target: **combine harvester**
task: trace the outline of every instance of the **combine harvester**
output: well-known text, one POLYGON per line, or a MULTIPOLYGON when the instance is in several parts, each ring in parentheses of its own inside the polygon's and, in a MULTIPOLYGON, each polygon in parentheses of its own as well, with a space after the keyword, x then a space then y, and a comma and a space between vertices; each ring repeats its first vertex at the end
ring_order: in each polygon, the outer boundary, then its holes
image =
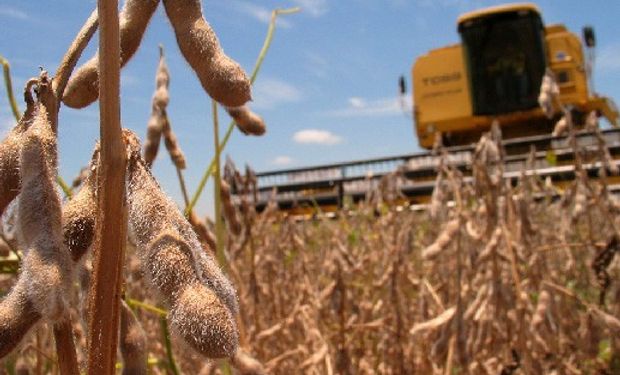
MULTIPOLYGON (((563 116, 569 116, 578 132, 575 138, 583 151, 584 168, 594 177, 599 166, 587 163, 590 157, 597 154, 600 138, 604 140, 613 159, 620 159, 620 129, 602 130, 602 138, 584 129, 585 123, 603 117, 616 128, 619 124, 619 113, 612 100, 594 93, 592 86, 592 70, 595 42, 594 31, 589 27, 583 28, 583 40, 560 24, 544 25, 539 8, 529 2, 488 8, 464 14, 457 19, 461 43, 433 50, 417 59, 412 68, 414 110, 413 114, 419 145, 429 151, 439 139, 445 147, 450 163, 468 175, 476 141, 496 123, 500 125, 506 156, 504 160, 505 178, 518 178, 533 147, 536 151, 533 172, 559 186, 575 178, 574 154, 568 137, 551 135, 554 127, 563 116), (552 82, 559 88, 550 107, 545 112, 539 103, 542 79, 552 82)), ((428 151, 414 154, 260 173, 256 174, 258 185, 256 208, 261 212, 270 200, 275 200, 280 208, 294 215, 306 215, 315 212, 317 205, 324 212, 336 211, 347 201, 358 202, 385 180, 384 176, 398 171, 400 196, 396 204, 423 204, 429 201, 433 190, 440 158, 435 152, 428 151)), ((608 183, 618 183, 613 176, 608 183)))

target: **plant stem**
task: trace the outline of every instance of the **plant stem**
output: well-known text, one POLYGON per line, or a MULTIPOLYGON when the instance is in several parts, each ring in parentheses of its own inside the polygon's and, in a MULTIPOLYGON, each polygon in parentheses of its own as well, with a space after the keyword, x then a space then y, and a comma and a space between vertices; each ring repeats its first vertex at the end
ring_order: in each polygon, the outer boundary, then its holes
POLYGON ((21 113, 19 109, 13 93, 12 82, 10 72, 10 65, 8 61, 4 57, 0 55, 0 63, 3 67, 4 80, 8 98, 13 114, 17 122, 21 117, 21 113))
POLYGON ((185 207, 189 206, 189 198, 188 193, 186 187, 185 180, 181 169, 177 167, 176 170, 180 186, 184 201, 185 207))
MULTIPOLYGON (((199 186, 196 192, 192 198, 189 205, 186 206, 185 213, 186 217, 190 214, 202 193, 208 179, 214 172, 216 160, 215 156, 214 156, 200 181, 199 186)), ((230 123, 226 133, 223 138, 219 146, 220 151, 224 149, 231 135, 234 128, 234 121, 230 123)))
POLYGON ((168 315, 166 311, 162 309, 143 302, 141 301, 129 298, 126 298, 125 301, 127 304, 133 307, 138 307, 148 311, 159 315, 164 317, 168 315))
POLYGON ((120 122, 120 50, 118 4, 118 0, 97 0, 100 23, 99 54, 99 88, 100 110, 101 158, 98 180, 98 210, 100 218, 96 244, 98 243, 93 255, 93 274, 90 292, 89 310, 88 374, 114 374, 118 344, 122 271, 122 262, 125 248, 126 236, 125 175, 125 150, 120 122))
POLYGON ((178 375, 180 374, 175 361, 170 338, 170 333, 165 315, 160 318, 160 324, 164 338, 166 352, 168 364, 169 368, 174 375, 178 375))
POLYGON ((71 189, 59 174, 57 177, 57 183, 61 188, 66 197, 71 198, 72 198, 73 194, 72 190, 71 189))
POLYGON ((221 150, 219 140, 219 126, 217 106, 217 102, 212 99, 212 108, 213 124, 215 153, 215 159, 213 175, 215 180, 214 185, 215 224, 216 238, 216 252, 219 264, 223 268, 227 271, 227 263, 224 251, 224 226, 222 214, 221 195, 221 170, 220 166, 221 154, 221 150))
POLYGON ((63 319, 61 322, 55 323, 53 329, 60 373, 64 375, 79 375, 79 371, 76 354, 72 324, 68 315, 67 318, 63 319))
POLYGON ((292 7, 294 8, 282 9, 275 9, 272 11, 267 33, 265 40, 254 67, 253 71, 250 78, 251 83, 255 83, 254 82, 262 65, 263 61, 270 46, 274 35, 277 17, 279 15, 286 15, 295 13, 301 10, 299 7, 292 7))
POLYGON ((84 49, 85 49, 98 27, 98 13, 96 8, 89 17, 78 33, 76 37, 65 54, 55 74, 53 83, 54 93, 60 102, 67 84, 72 73, 84 49))
MULTIPOLYGON (((299 6, 294 8, 284 9, 276 9, 272 11, 271 18, 266 37, 262 48, 257 59, 250 78, 251 83, 253 84, 257 76, 267 52, 271 44, 274 34, 277 16, 281 14, 290 14, 298 12, 300 10, 299 6)), ((215 161, 214 157, 202 177, 198 187, 192 198, 190 204, 186 206, 185 215, 188 216, 200 197, 207 182, 209 177, 213 172, 215 161)), ((224 149, 234 128, 235 122, 231 121, 222 142, 218 145, 220 150, 224 149)))

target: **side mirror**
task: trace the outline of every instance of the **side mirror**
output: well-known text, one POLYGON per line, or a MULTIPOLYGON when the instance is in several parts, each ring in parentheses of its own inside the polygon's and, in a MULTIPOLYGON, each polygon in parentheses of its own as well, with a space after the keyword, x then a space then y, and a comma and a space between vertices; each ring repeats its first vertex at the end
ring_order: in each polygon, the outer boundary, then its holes
POLYGON ((595 35, 593 27, 589 26, 585 26, 583 29, 583 38, 587 47, 591 48, 595 46, 596 42, 595 35))
POLYGON ((406 88, 406 80, 404 76, 402 74, 399 78, 399 91, 401 95, 405 95, 407 91, 406 88))

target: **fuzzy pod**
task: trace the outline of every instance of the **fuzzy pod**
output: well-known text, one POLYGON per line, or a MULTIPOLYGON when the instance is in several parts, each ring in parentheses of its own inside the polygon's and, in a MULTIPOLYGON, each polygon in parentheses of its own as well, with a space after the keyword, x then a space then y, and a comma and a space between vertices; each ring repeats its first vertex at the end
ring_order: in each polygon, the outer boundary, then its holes
POLYGON ((29 80, 25 95, 28 108, 17 128, 22 132, 18 152, 18 173, 20 177, 21 193, 17 209, 20 243, 24 250, 24 256, 19 277, 14 287, 0 304, 0 340, 4 345, 0 349, 0 357, 4 356, 14 348, 31 328, 43 317, 52 322, 63 318, 66 311, 65 297, 70 285, 72 269, 68 253, 62 244, 61 203, 56 189, 57 163, 57 152, 55 132, 55 104, 50 97, 50 83, 44 71, 39 80, 29 80), (40 102, 34 105, 28 87, 37 83, 40 102))
POLYGON ((147 278, 171 309, 171 328, 202 354, 216 357, 233 355, 237 345, 237 333, 234 315, 237 311, 236 302, 236 293, 231 283, 224 275, 211 255, 204 251, 191 225, 183 216, 176 205, 164 194, 139 155, 139 145, 135 136, 129 132, 124 133, 130 148, 128 179, 128 219, 134 231, 138 253, 142 259, 142 265, 147 278))
POLYGON ((165 60, 163 46, 160 45, 159 48, 160 53, 160 57, 156 73, 155 81, 156 85, 156 90, 153 96, 153 107, 158 108, 165 109, 169 102, 169 94, 168 89, 170 81, 170 74, 165 60))
POLYGON ((235 320, 230 310, 216 294, 210 289, 201 284, 194 284, 186 287, 170 310, 169 317, 171 325, 180 336, 194 349, 209 358, 220 358, 233 356, 238 346, 238 333, 235 320))
POLYGON ((144 255, 146 272, 150 280, 165 300, 170 309, 169 320, 173 329, 187 343, 197 351, 208 357, 214 358, 225 357, 233 355, 238 343, 237 331, 233 313, 212 289, 202 283, 197 265, 192 263, 192 250, 176 231, 171 229, 165 231, 155 239, 147 248, 144 255))
POLYGON ((16 197, 19 192, 20 186, 19 163, 19 156, 22 140, 22 133, 14 128, 0 144, 0 214, 4 211, 11 201, 16 197))
POLYGON ((494 231, 483 250, 479 253, 476 262, 477 264, 481 264, 491 259, 492 255, 497 252, 497 249, 503 232, 501 228, 497 227, 494 231))
POLYGON ((162 114, 163 132, 164 142, 167 150, 175 167, 179 169, 186 169, 186 160, 184 154, 181 149, 178 140, 171 127, 169 120, 165 111, 164 110, 162 114))
POLYGON ((427 331, 433 331, 438 329, 442 327, 451 321, 454 316, 456 312, 456 307, 451 307, 440 314, 434 318, 427 321, 415 324, 410 330, 409 333, 410 335, 414 336, 419 333, 427 331))
POLYGON ((122 375, 145 375, 148 373, 147 368, 148 353, 147 346, 147 338, 145 332, 137 318, 125 301, 121 301, 120 333, 119 342, 119 347, 123 363, 122 375))
POLYGON ((538 331, 540 327, 545 320, 547 312, 550 306, 551 300, 551 295, 546 289, 540 292, 534 314, 532 316, 531 325, 534 330, 538 331))
POLYGON ((18 223, 20 230, 20 242, 25 251, 20 279, 26 280, 26 294, 39 313, 52 321, 62 318, 66 311, 66 296, 71 284, 72 266, 69 254, 63 243, 62 217, 61 202, 56 187, 56 139, 50 125, 43 116, 36 116, 32 125, 25 135, 20 160, 21 168, 22 186, 18 208, 18 223))
POLYGON ((483 235, 483 231, 477 227, 472 218, 466 222, 466 229, 467 233, 472 239, 476 241, 480 241, 481 240, 483 235))
POLYGON ((238 235, 241 233, 241 225, 238 219, 234 205, 232 204, 231 195, 231 191, 230 186, 225 180, 221 180, 220 191, 220 195, 222 203, 224 216, 230 230, 233 234, 238 235))
POLYGON ((17 124, 0 143, 0 216, 18 194, 20 190, 20 175, 19 160, 24 131, 30 126, 34 118, 35 112, 35 104, 30 91, 31 80, 24 89, 24 96, 27 106, 26 110, 22 117, 17 124))
POLYGON ((592 307, 590 311, 594 313, 594 316, 608 327, 615 337, 620 334, 620 319, 595 307, 592 307))
POLYGON ((78 175, 76 176, 72 182, 72 186, 71 184, 72 189, 76 189, 80 187, 84 182, 87 178, 90 172, 89 168, 87 167, 83 167, 80 171, 78 175))
MULTIPOLYGON (((178 207, 162 190, 140 156, 140 147, 138 139, 133 132, 125 130, 124 136, 129 148, 128 165, 128 186, 129 222, 134 230, 137 247, 144 249, 158 235, 171 228, 177 231, 192 251, 192 262, 201 264, 201 269, 209 271, 201 272, 202 282, 213 288, 220 298, 226 301, 236 301, 236 291, 232 285, 219 268, 214 258, 202 250, 200 243, 195 232, 178 207)), ((231 306, 231 310, 236 310, 236 306, 231 306)))
POLYGON ((174 30, 178 45, 186 60, 196 73, 204 89, 215 100, 227 107, 239 107, 251 99, 250 81, 240 65, 225 54, 222 49, 215 33, 202 14, 201 4, 200 0, 163 0, 165 10, 174 30))
POLYGON ((588 204, 588 199, 587 188, 583 180, 578 178, 576 182, 575 190, 574 203, 573 208, 571 214, 571 219, 573 223, 586 211, 588 204))
POLYGON ((267 372, 261 363, 246 352, 240 348, 239 348, 231 359, 232 364, 235 369, 242 375, 263 375, 267 374, 267 372))
POLYGON ((96 151, 92 161, 90 167, 85 169, 89 172, 80 190, 63 208, 63 228, 64 244, 67 248, 74 262, 80 260, 92 244, 95 234, 97 215, 96 178, 97 167, 96 167, 98 152, 96 151))
POLYGON ((473 318, 475 313, 479 310, 483 303, 485 299, 489 297, 489 293, 488 292, 489 288, 487 284, 483 284, 478 290, 475 297, 472 302, 471 301, 463 314, 463 320, 469 321, 473 318))
POLYGON ((5 299, 0 302, 0 344, 0 358, 3 358, 14 350, 28 332, 42 317, 28 297, 26 290, 26 283, 22 281, 17 283, 11 292, 5 299))
POLYGON ((555 81, 554 77, 552 72, 547 71, 543 77, 539 93, 538 102, 543 112, 548 118, 552 118, 555 112, 554 100, 559 94, 559 87, 555 81))
POLYGON ((555 125, 552 134, 552 136, 557 137, 562 135, 567 131, 568 127, 568 121, 566 116, 564 116, 558 120, 555 125))
POLYGON ((454 218, 446 224, 444 228, 435 241, 429 246, 423 250, 422 255, 423 259, 428 260, 432 260, 444 250, 449 244, 452 240, 454 236, 459 229, 462 221, 458 218, 454 218))
POLYGON ((146 163, 149 167, 152 165, 158 154, 162 131, 163 131, 163 122, 159 113, 154 110, 147 124, 147 131, 146 140, 144 144, 143 151, 143 156, 146 163))
MULTIPOLYGON (((438 219, 443 212, 445 212, 445 202, 448 197, 448 193, 444 179, 444 172, 438 172, 434 188, 432 192, 430 205, 429 210, 430 217, 434 219, 438 219)), ((444 158, 444 156, 441 157, 444 158)))
POLYGON ((169 96, 168 89, 170 78, 168 69, 164 57, 163 47, 160 44, 160 57, 155 77, 156 89, 152 101, 152 112, 147 125, 147 136, 145 141, 143 154, 147 165, 151 166, 157 155, 164 126, 163 112, 169 103, 169 96))
POLYGON ((254 135, 258 136, 263 135, 266 131, 266 127, 264 122, 262 118, 253 112, 245 105, 244 106, 234 107, 226 107, 226 110, 228 113, 234 120, 236 124, 240 131, 247 135, 254 135))
MULTIPOLYGON (((120 48, 120 63, 122 67, 129 61, 138 49, 147 26, 155 11, 159 3, 159 0, 126 0, 119 16, 120 48)), ((74 72, 69 81, 63 95, 62 101, 68 106, 74 108, 82 108, 89 105, 98 99, 99 91, 99 77, 98 70, 99 58, 97 54, 74 72)))

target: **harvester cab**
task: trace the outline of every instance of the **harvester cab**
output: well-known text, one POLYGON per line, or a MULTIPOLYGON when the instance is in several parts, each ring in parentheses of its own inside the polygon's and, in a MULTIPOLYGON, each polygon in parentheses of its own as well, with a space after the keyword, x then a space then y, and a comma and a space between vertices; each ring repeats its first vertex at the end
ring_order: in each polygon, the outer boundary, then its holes
POLYGON ((604 117, 614 126, 618 126, 618 111, 611 99, 593 94, 589 71, 593 57, 594 34, 591 28, 583 34, 590 58, 585 59, 581 40, 563 25, 544 25, 538 6, 528 3, 521 3, 497 6, 464 14, 458 18, 457 27, 462 43, 433 50, 417 59, 412 67, 413 85, 414 119, 420 147, 430 149, 439 132, 445 145, 462 145, 477 141, 482 133, 488 130, 495 119, 500 123, 504 138, 515 138, 535 135, 550 134, 559 115, 548 118, 539 107, 538 100, 542 79, 548 67, 553 73, 560 90, 559 101, 573 109, 575 122, 580 123, 591 110, 604 117))

